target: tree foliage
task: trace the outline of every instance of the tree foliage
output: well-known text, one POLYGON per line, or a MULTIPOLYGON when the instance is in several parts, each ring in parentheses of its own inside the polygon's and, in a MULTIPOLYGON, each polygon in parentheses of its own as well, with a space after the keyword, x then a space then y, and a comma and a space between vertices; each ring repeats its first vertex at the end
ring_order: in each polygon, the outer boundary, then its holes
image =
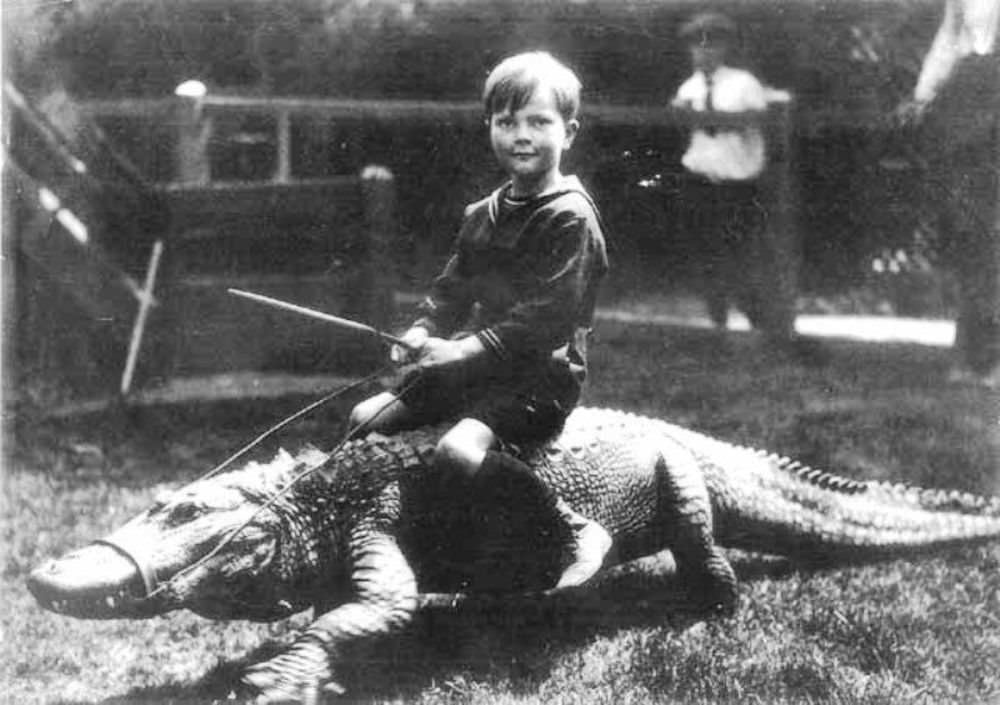
MULTIPOLYGON (((197 77, 213 91, 286 95, 475 100, 488 69, 506 54, 532 48, 546 48, 576 67, 586 87, 585 106, 595 101, 663 105, 690 70, 686 49, 677 38, 678 24, 707 4, 679 0, 174 0, 77 0, 71 3, 19 4, 4 11, 9 74, 28 94, 50 94, 55 87, 75 97, 168 97, 180 82, 197 77)), ((942 11, 940 0, 714 0, 741 25, 740 60, 771 85, 789 90, 795 95, 802 226, 808 277, 843 282, 865 274, 864 259, 885 248, 905 247, 918 225, 919 210, 888 207, 913 198, 916 175, 880 173, 877 164, 892 143, 883 118, 909 93, 942 11)), ((404 230, 445 247, 463 202, 494 181, 481 133, 472 129, 393 127, 390 133, 372 125, 365 158, 381 160, 396 171, 403 197, 404 230)), ((633 188, 638 181, 676 167, 679 136, 664 129, 585 130, 577 153, 619 233, 627 233, 625 247, 653 247, 674 224, 662 195, 633 188)))
MULTIPOLYGON (((548 48, 578 68, 593 98, 617 101, 657 102, 669 95, 688 70, 686 52, 676 37, 677 25, 696 8, 687 1, 589 0, 570 2, 523 0, 295 0, 278 3, 256 0, 81 0, 67 4, 29 6, 8 16, 7 27, 19 79, 30 84, 56 69, 72 93, 82 96, 165 95, 184 79, 197 77, 223 89, 261 90, 278 94, 466 98, 476 94, 485 71, 503 55, 528 48, 548 48)), ((869 108, 895 98, 909 85, 935 26, 939 9, 933 0, 822 2, 722 2, 743 28, 743 57, 771 84, 792 90, 806 104, 869 108)))

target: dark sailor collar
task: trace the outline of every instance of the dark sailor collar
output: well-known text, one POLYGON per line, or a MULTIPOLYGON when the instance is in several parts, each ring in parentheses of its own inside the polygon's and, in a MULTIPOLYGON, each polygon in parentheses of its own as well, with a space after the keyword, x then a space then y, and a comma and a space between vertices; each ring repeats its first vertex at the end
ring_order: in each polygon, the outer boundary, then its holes
POLYGON ((520 238, 523 227, 504 227, 505 216, 516 213, 519 209, 529 207, 534 208, 569 193, 578 193, 584 197, 597 213, 596 206, 577 176, 561 176, 555 184, 541 193, 523 197, 510 197, 512 184, 509 180, 487 197, 489 220, 495 227, 489 242, 496 247, 511 248, 515 246, 520 238))

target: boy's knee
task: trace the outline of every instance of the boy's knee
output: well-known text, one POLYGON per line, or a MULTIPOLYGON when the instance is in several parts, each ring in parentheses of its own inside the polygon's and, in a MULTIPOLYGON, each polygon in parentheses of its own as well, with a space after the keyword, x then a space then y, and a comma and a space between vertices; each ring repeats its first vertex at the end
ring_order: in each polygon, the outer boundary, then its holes
POLYGON ((465 420, 456 425, 439 440, 435 452, 435 462, 442 468, 468 476, 475 475, 482 463, 486 452, 493 445, 494 438, 491 430, 482 423, 469 420, 465 420))
POLYGON ((406 409, 393 394, 385 393, 365 400, 357 404, 351 411, 349 417, 349 427, 354 430, 355 435, 370 431, 377 431, 385 433, 390 433, 404 422, 406 417, 406 409))
POLYGON ((348 420, 350 426, 355 427, 363 423, 363 417, 364 417, 361 403, 353 407, 349 415, 348 420))
POLYGON ((373 429, 369 428, 369 422, 371 419, 371 415, 366 409, 363 402, 355 406, 351 411, 348 418, 346 439, 358 439, 364 437, 367 433, 373 429))
POLYGON ((359 402, 351 411, 349 417, 349 423, 352 428, 359 428, 366 425, 372 419, 373 415, 366 402, 359 402))
POLYGON ((435 451, 435 463, 443 469, 466 476, 473 476, 482 462, 476 460, 475 455, 459 441, 446 435, 438 441, 435 451))

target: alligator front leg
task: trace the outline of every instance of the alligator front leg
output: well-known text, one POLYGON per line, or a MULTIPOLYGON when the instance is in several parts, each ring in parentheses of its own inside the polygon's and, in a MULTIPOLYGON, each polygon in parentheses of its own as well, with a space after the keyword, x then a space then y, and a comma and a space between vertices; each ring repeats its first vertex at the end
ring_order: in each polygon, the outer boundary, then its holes
POLYGON ((669 546, 674 556, 679 575, 697 605, 709 611, 728 616, 735 610, 738 598, 737 578, 722 549, 715 543, 711 502, 703 471, 696 457, 683 444, 662 438, 659 442, 656 470, 660 487, 660 511, 665 523, 666 534, 671 537, 669 546))
POLYGON ((336 665, 346 653, 376 637, 389 634, 402 628, 411 621, 417 606, 417 589, 415 576, 394 537, 384 533, 354 537, 351 542, 351 573, 355 599, 318 616, 287 650, 278 656, 249 668, 242 680, 257 695, 255 703, 317 703, 321 693, 343 693, 344 689, 337 680, 336 665))

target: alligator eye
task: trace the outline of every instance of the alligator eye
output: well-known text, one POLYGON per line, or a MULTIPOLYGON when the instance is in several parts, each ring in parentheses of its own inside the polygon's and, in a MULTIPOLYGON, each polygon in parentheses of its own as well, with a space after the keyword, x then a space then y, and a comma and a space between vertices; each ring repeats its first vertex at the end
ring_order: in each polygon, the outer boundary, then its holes
POLYGON ((199 513, 198 509, 194 504, 188 503, 182 503, 174 506, 168 512, 165 520, 168 525, 180 525, 191 521, 197 517, 199 513))

